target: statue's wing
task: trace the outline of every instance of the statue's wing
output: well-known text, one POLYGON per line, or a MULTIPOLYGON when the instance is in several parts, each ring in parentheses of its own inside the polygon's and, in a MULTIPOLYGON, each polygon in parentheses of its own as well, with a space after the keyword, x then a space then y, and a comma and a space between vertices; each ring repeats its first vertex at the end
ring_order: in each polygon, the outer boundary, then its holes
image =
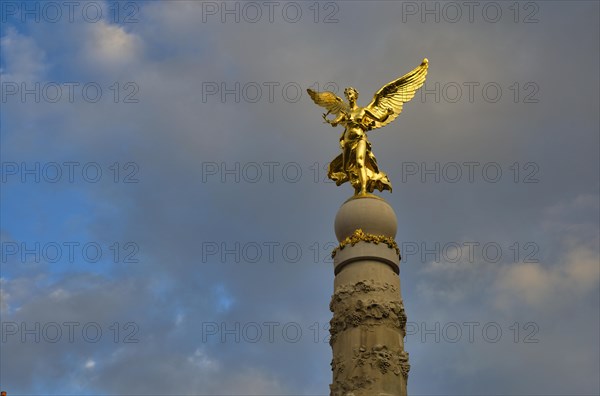
POLYGON ((376 122, 372 125, 372 129, 383 127, 391 122, 401 113, 404 103, 409 101, 414 97, 416 90, 420 88, 424 83, 426 78, 428 67, 428 60, 424 59, 422 63, 412 71, 401 77, 383 86, 374 96, 373 100, 366 108, 374 115, 380 118, 386 115, 389 107, 394 111, 384 122, 376 122))
POLYGON ((343 100, 332 92, 328 91, 320 92, 315 91, 309 88, 307 91, 309 95, 316 104, 323 107, 327 109, 329 113, 337 115, 341 112, 349 112, 348 106, 343 100))

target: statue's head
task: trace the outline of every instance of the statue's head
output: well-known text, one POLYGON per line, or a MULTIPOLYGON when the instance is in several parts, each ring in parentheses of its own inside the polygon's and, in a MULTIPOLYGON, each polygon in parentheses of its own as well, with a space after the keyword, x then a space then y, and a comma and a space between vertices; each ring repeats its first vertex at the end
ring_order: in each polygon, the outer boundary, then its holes
POLYGON ((344 93, 349 102, 350 101, 356 102, 359 93, 358 92, 355 88, 349 87, 347 87, 344 91, 344 93))

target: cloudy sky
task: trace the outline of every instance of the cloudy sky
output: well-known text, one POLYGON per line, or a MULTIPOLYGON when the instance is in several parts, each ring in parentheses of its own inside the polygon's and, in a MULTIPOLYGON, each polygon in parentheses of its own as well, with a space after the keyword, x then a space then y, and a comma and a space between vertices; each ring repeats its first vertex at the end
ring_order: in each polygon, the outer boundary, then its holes
POLYGON ((191 1, 103 2, 1 2, 1 161, 0 388, 12 395, 223 395, 327 395, 332 354, 327 340, 333 277, 330 253, 334 245, 333 216, 353 189, 328 183, 324 168, 339 153, 338 138, 341 131, 322 124, 322 111, 307 97, 306 88, 342 92, 347 85, 358 89, 363 107, 382 85, 415 68, 426 56, 430 63, 427 82, 394 123, 369 135, 380 166, 390 177, 395 192, 382 194, 395 209, 399 220, 397 240, 402 249, 401 283, 408 319, 406 348, 410 355, 409 393, 415 395, 596 395, 600 393, 599 142, 599 3, 591 1, 513 2, 199 2, 191 1))

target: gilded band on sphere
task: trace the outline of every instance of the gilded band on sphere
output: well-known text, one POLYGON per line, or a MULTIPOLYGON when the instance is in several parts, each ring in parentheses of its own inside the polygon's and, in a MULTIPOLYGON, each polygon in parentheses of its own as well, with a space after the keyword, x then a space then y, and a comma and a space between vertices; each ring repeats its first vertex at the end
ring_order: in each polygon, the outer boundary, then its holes
POLYGON ((384 243, 390 248, 395 250, 398 256, 400 256, 400 250, 397 244, 393 238, 383 235, 377 235, 366 233, 361 229, 356 229, 353 234, 347 237, 342 241, 339 244, 333 251, 331 257, 334 258, 339 250, 343 250, 347 245, 353 246, 359 242, 373 243, 375 244, 384 243))

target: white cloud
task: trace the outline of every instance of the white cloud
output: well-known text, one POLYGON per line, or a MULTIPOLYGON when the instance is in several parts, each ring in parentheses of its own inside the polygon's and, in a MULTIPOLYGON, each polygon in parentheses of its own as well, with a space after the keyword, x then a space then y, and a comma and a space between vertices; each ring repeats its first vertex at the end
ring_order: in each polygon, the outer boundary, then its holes
POLYGON ((6 68, 0 71, 1 76, 3 81, 20 82, 20 81, 27 82, 38 81, 44 73, 46 67, 44 63, 45 53, 37 44, 33 38, 20 34, 14 28, 9 27, 4 35, 0 40, 0 46, 3 60, 6 68))
POLYGON ((558 260, 553 260, 551 256, 540 262, 519 263, 500 269, 495 285, 498 295, 497 306, 503 309, 509 308, 515 304, 525 303, 531 306, 540 308, 557 304, 566 304, 573 303, 600 285, 600 255, 598 247, 599 228, 592 214, 597 213, 599 200, 597 196, 585 194, 576 197, 571 201, 552 205, 544 210, 545 217, 542 226, 550 238, 554 238, 558 243, 558 260))
POLYGON ((68 291, 62 288, 58 288, 50 293, 49 297, 54 300, 61 301, 59 300, 64 300, 70 297, 71 293, 68 291))
POLYGON ((9 308, 10 308, 8 303, 10 295, 6 292, 5 287, 6 280, 2 278, 0 278, 0 312, 3 315, 10 313, 9 308))
MULTIPOLYGON (((423 277, 417 284, 417 290, 422 297, 430 301, 449 303, 464 302, 482 292, 486 293, 492 306, 506 313, 524 304, 528 307, 543 310, 557 305, 568 306, 576 303, 588 293, 596 289, 600 283, 600 255, 598 247, 599 228, 590 213, 597 213, 598 197, 593 195, 585 194, 574 197, 571 201, 554 204, 543 210, 544 216, 539 226, 543 236, 539 241, 548 240, 552 242, 544 245, 535 245, 540 251, 527 263, 524 256, 517 262, 491 263, 475 255, 474 261, 469 248, 462 244, 458 250, 453 248, 443 251, 438 262, 433 261, 426 263, 420 272, 423 277)), ((507 249, 507 257, 514 260, 511 251, 507 249)))
POLYGON ((230 376, 226 382, 220 388, 219 394, 233 394, 256 395, 278 395, 289 394, 289 391, 284 388, 276 379, 255 368, 248 368, 242 372, 230 376))
POLYGON ((85 368, 88 369, 92 369, 96 366, 96 362, 94 360, 90 359, 88 359, 85 364, 85 368))
POLYGON ((175 324, 177 326, 179 326, 182 322, 183 324, 184 318, 185 320, 185 315, 183 313, 179 313, 176 315, 175 324))
POLYGON ((541 263, 521 263, 501 270, 495 286, 499 294, 497 304, 500 308, 507 308, 513 304, 519 304, 523 302, 534 307, 541 307, 555 304, 558 299, 566 302, 579 297, 595 288, 600 280, 600 257, 598 253, 586 247, 581 246, 569 250, 556 266, 546 267, 541 263))
POLYGON ((103 68, 117 68, 129 65, 135 63, 141 55, 142 51, 142 40, 135 34, 126 32, 123 27, 103 22, 98 22, 89 26, 88 34, 83 42, 82 55, 84 63, 91 65, 99 66, 103 68))
POLYGON ((215 371, 219 369, 219 362, 209 357, 205 352, 200 349, 196 349, 193 355, 188 357, 188 362, 193 364, 203 370, 215 371))

